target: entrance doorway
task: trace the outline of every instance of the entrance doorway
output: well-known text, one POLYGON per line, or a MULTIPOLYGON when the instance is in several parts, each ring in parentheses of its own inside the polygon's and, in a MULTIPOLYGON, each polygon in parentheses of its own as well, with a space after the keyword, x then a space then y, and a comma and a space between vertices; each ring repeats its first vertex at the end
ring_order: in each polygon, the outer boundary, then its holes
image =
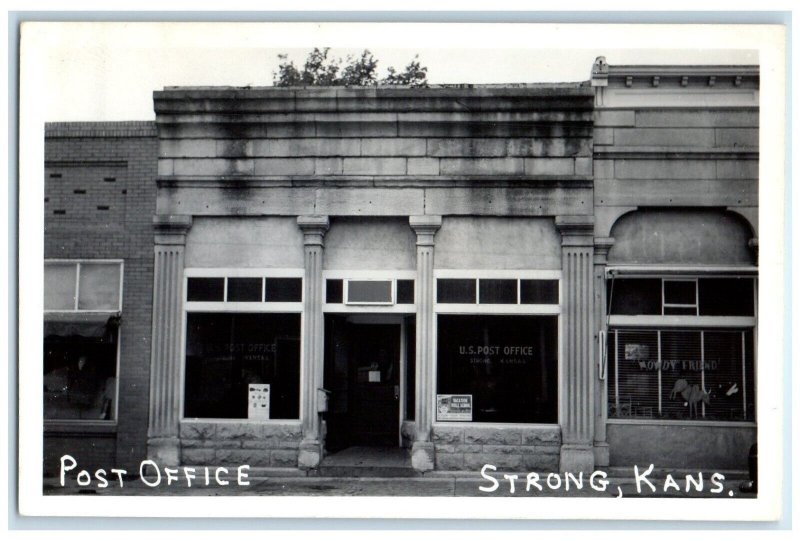
POLYGON ((399 447, 402 355, 402 325, 400 320, 374 320, 366 315, 353 316, 327 315, 326 320, 326 335, 324 387, 330 392, 328 410, 324 416, 327 428, 325 443, 327 452, 332 453, 348 447, 399 447))

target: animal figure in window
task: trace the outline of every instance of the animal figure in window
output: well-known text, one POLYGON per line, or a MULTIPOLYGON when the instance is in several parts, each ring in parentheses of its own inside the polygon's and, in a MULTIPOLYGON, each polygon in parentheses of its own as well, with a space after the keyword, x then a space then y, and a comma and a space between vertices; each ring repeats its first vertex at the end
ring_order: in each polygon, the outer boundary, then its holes
POLYGON ((701 402, 710 406, 710 393, 702 388, 697 384, 691 385, 686 379, 677 379, 670 394, 670 399, 674 399, 680 396, 689 408, 689 418, 697 418, 697 407, 701 402))

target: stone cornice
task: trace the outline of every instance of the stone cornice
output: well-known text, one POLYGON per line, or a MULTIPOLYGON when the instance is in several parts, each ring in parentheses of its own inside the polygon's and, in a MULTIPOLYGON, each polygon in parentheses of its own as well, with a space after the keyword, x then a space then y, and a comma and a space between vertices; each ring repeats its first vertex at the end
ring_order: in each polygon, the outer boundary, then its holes
POLYGON ((759 153, 758 148, 754 147, 709 148, 697 147, 687 147, 613 146, 595 145, 593 155, 595 159, 719 159, 759 159, 759 153))
POLYGON ((305 176, 203 176, 193 175, 191 176, 162 176, 156 178, 157 186, 161 188, 223 188, 239 189, 243 188, 308 187, 440 188, 503 188, 526 189, 591 189, 593 185, 592 176, 572 176, 568 178, 558 178, 550 176, 522 176, 500 175, 496 177, 480 176, 453 176, 443 175, 431 176, 411 175, 361 176, 333 175, 305 176))
POLYGON ((485 113, 491 111, 579 110, 592 111, 595 91, 586 83, 562 84, 475 86, 467 85, 421 88, 373 87, 350 88, 340 87, 296 88, 171 87, 154 93, 155 111, 159 119, 171 114, 186 115, 216 115, 220 117, 262 113, 334 113, 416 112, 485 113))
POLYGON ((755 65, 608 65, 608 77, 651 77, 655 76, 666 77, 707 77, 711 76, 724 77, 739 77, 759 78, 759 66, 755 65))

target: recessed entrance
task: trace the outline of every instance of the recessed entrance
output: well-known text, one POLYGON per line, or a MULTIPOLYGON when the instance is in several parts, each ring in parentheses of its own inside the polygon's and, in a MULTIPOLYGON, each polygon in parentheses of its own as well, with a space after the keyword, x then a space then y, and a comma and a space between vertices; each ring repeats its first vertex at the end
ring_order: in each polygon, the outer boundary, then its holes
POLYGON ((328 410, 324 415, 327 431, 325 439, 326 452, 331 453, 350 447, 399 447, 400 410, 404 388, 402 374, 404 370, 403 326, 402 318, 388 318, 366 314, 352 315, 326 315, 326 334, 324 387, 330 392, 328 410))

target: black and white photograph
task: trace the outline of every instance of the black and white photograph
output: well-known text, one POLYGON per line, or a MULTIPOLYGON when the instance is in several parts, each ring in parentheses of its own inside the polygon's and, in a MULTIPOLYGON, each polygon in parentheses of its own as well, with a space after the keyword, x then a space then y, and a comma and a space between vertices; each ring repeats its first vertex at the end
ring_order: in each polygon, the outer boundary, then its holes
POLYGON ((25 22, 20 31, 19 491, 21 512, 28 515, 416 518, 522 518, 778 520, 783 478, 785 36, 781 26, 421 24, 401 23, 25 22))

